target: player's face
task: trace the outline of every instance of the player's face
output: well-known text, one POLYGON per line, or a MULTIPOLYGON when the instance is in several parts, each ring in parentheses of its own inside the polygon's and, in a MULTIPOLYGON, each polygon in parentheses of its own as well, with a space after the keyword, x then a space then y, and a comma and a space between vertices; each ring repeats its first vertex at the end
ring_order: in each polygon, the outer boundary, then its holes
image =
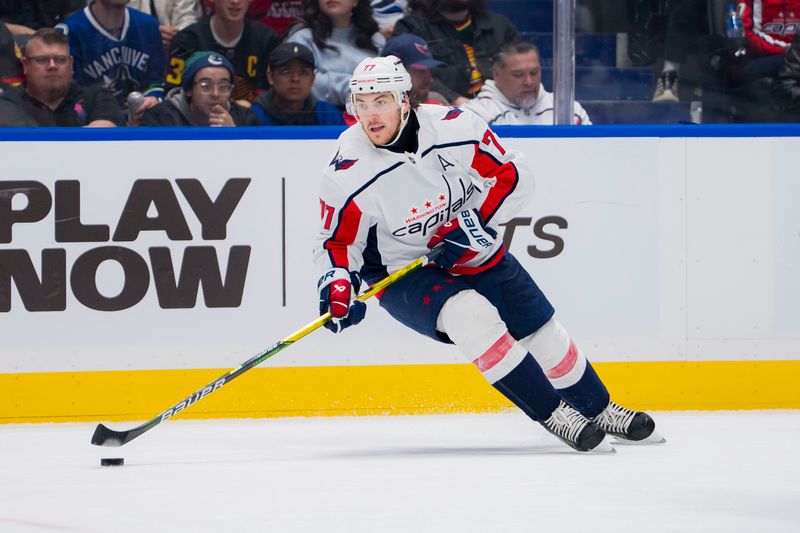
POLYGON ((293 102, 303 102, 310 95, 315 76, 313 67, 304 61, 297 59, 293 59, 283 65, 268 68, 268 80, 276 94, 281 98, 293 102))
MULTIPOLYGON (((343 16, 349 16, 355 8, 358 0, 319 0, 320 11, 326 15, 333 19, 339 18, 343 16)), ((361 0, 365 2, 369 0, 361 0)))
POLYGON ((23 61, 23 68, 28 88, 31 92, 49 96, 66 94, 72 79, 72 71, 73 61, 67 46, 59 44, 46 44, 39 39, 32 39, 27 44, 23 61))
POLYGON ((191 89, 186 93, 191 99, 190 106, 195 114, 207 117, 216 106, 220 105, 227 108, 228 102, 233 88, 229 73, 226 68, 207 67, 198 71, 194 78, 194 82, 191 89))
POLYGON ((215 0, 215 14, 224 20, 233 21, 240 21, 244 20, 248 8, 251 0, 215 0))
POLYGON ((531 51, 523 54, 506 54, 505 59, 505 64, 501 67, 493 69, 494 80, 498 88, 508 100, 517 105, 530 106, 536 101, 541 81, 541 69, 539 60, 535 52, 531 51))
POLYGON ((428 99, 429 91, 430 93, 432 87, 433 77, 431 70, 427 68, 418 68, 412 67, 408 69, 411 80, 413 89, 419 99, 423 101, 428 99))
POLYGON ((396 135, 400 126, 402 107, 397 102, 393 94, 388 92, 369 94, 360 94, 355 97, 354 111, 363 129, 373 144, 378 145, 388 144, 396 135))

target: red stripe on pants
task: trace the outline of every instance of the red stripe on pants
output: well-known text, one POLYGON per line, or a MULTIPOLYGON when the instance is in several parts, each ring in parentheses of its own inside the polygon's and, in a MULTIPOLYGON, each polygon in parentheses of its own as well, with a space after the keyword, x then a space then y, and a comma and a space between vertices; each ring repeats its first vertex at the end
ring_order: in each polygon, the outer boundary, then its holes
POLYGON ((578 354, 577 348, 573 341, 571 341, 567 352, 563 359, 553 368, 546 372, 548 378, 553 379, 562 377, 572 370, 577 362, 578 354))
POLYGON ((481 372, 488 371, 501 361, 508 353, 517 341, 507 332, 502 336, 483 354, 474 360, 473 362, 481 372))

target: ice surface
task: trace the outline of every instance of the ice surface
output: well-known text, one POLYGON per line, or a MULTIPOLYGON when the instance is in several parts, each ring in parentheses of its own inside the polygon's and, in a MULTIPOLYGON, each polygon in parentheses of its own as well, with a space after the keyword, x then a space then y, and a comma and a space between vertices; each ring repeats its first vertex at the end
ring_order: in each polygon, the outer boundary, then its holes
MULTIPOLYGON (((168 421, 123 447, 112 450, 89 445, 95 424, 0 425, 0 533, 49 531, 134 533, 183 532, 548 532, 800 532, 800 455, 795 451, 800 440, 800 411, 750 411, 742 412, 662 412, 653 414, 667 445, 618 446, 616 455, 582 455, 570 450, 521 414, 383 417, 297 418, 240 420, 168 421), (100 467, 100 457, 125 457, 124 467, 100 467)), ((113 429, 126 429, 139 423, 109 424, 113 429)))

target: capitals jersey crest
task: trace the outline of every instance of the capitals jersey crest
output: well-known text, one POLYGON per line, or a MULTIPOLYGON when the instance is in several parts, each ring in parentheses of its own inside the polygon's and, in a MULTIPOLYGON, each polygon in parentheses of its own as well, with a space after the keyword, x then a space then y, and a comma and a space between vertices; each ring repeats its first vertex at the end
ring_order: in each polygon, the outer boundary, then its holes
POLYGON ((454 119, 464 112, 463 111, 463 110, 457 107, 456 107, 449 109, 445 116, 442 119, 443 121, 450 120, 454 119))
POLYGON ((333 159, 328 166, 334 166, 336 171, 341 170, 346 170, 352 167, 359 159, 344 159, 340 154, 338 150, 333 159))

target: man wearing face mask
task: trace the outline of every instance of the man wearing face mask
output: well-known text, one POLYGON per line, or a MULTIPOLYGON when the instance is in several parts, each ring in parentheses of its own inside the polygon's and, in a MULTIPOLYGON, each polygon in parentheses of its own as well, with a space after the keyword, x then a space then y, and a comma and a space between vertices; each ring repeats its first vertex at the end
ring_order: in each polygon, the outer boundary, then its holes
MULTIPOLYGON (((521 41, 504 45, 492 61, 492 79, 486 81, 476 99, 470 101, 463 106, 477 114, 491 125, 554 125, 554 98, 552 93, 546 91, 541 82, 541 69, 538 49, 531 43, 521 41)), ((575 100, 573 111, 573 124, 578 125, 592 125, 588 115, 580 104, 575 100)))
POLYGON ((518 40, 518 33, 513 24, 504 16, 486 9, 485 0, 410 0, 409 5, 409 14, 395 24, 394 35, 413 33, 426 40, 434 59, 447 65, 435 71, 432 90, 444 96, 452 105, 461 105, 475 97, 491 74, 491 59, 503 44, 518 40))

